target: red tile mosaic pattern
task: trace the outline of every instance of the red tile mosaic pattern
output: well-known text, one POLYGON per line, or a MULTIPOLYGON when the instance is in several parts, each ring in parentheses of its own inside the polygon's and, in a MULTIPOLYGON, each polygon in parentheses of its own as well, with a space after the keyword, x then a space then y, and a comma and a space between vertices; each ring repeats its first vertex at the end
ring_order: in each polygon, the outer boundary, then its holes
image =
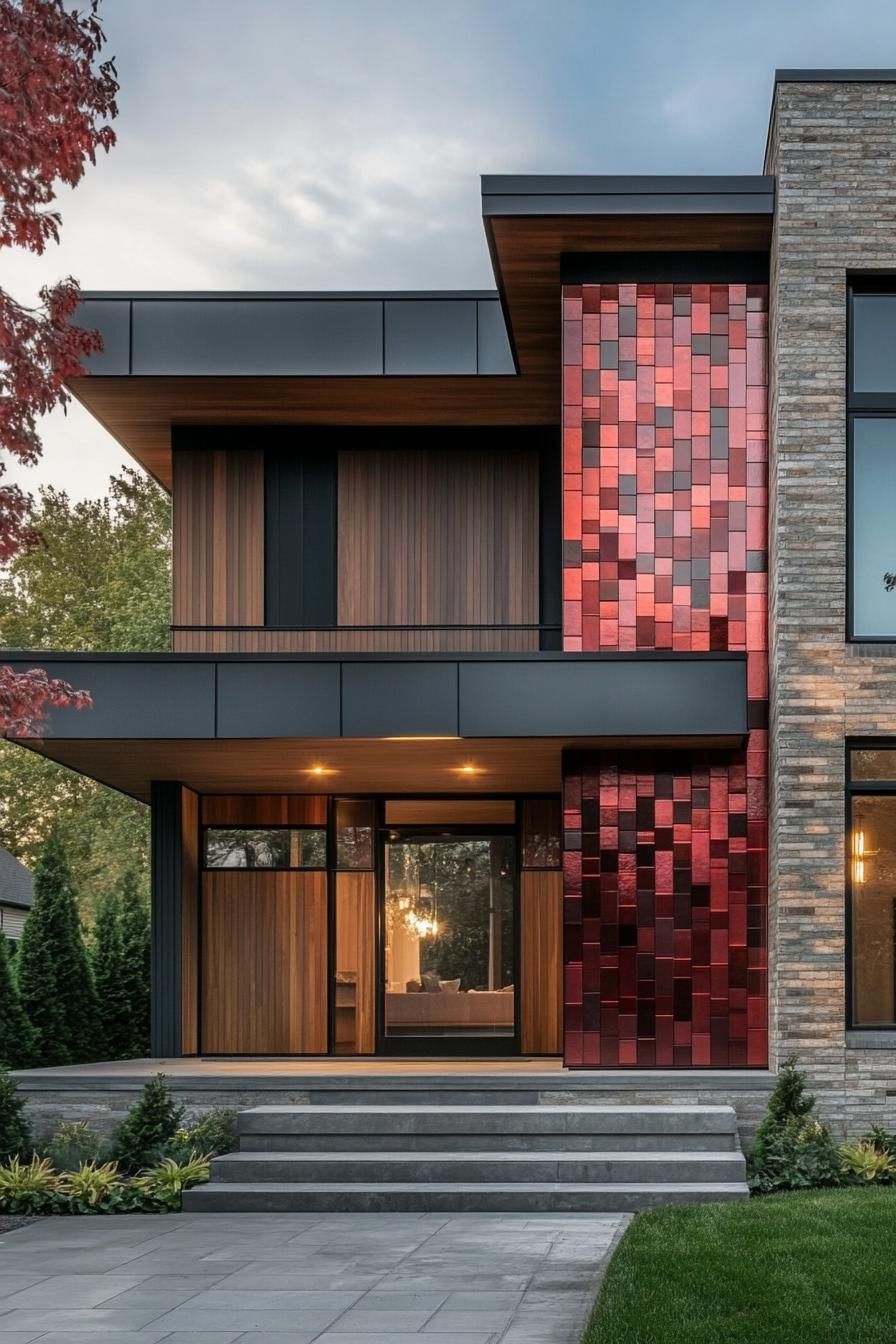
POLYGON ((741 284, 602 284, 564 287, 564 648, 569 651, 746 651, 750 734, 745 752, 574 753, 564 759, 566 1030, 565 1061, 570 1066, 760 1066, 766 1064, 767 641, 767 287, 741 284))

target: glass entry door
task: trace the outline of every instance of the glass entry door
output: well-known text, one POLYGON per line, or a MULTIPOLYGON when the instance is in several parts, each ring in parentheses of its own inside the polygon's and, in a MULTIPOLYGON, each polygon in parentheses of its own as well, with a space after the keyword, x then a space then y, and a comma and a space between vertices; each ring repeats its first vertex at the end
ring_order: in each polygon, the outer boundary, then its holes
POLYGON ((479 835, 447 833, 438 835, 390 831, 384 847, 384 909, 382 1033, 384 1046, 411 1053, 445 1052, 453 1041, 457 1052, 511 1052, 516 1038, 516 918, 515 843, 513 833, 479 835))

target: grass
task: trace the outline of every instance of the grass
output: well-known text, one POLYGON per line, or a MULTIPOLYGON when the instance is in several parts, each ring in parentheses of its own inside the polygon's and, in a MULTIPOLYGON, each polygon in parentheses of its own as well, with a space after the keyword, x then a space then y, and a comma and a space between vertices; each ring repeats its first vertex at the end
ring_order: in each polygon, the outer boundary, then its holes
POLYGON ((613 1256, 583 1344, 881 1344, 896 1341, 896 1188, 802 1191, 736 1203, 665 1209, 639 1215, 629 1227, 613 1256))

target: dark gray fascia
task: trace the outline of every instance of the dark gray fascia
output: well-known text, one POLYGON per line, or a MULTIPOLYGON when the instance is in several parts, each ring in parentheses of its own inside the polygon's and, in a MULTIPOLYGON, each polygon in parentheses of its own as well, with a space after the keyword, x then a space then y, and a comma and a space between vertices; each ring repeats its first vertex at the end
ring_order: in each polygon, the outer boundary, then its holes
MULTIPOLYGON (((741 737, 747 732, 746 655, 624 654, 336 655, 207 655, 60 655, 36 654, 49 674, 92 691, 93 710, 52 710, 45 738, 93 740, 383 737, 434 734, 467 737, 557 737, 572 740, 594 737, 741 737)), ((35 664, 18 653, 7 660, 16 671, 35 664)))
POLYGON ((887 69, 862 68, 858 69, 776 69, 773 83, 847 83, 851 82, 866 83, 885 83, 896 82, 896 69, 887 69))
POLYGON ((488 175, 482 177, 482 208, 484 216, 530 216, 642 214, 774 214, 775 178, 768 176, 638 176, 488 175))

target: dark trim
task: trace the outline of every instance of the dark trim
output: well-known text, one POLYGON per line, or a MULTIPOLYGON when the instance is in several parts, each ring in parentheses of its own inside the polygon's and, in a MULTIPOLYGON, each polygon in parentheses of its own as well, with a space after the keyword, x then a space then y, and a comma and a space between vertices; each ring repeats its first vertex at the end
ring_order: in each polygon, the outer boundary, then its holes
POLYGON ((182 987, 181 961, 183 893, 182 889, 183 821, 182 805, 185 788, 178 781, 153 781, 151 787, 151 1054, 157 1057, 179 1057, 182 1047, 181 1024, 182 987))
POLYGON ((896 69, 892 68, 802 69, 792 69, 785 68, 774 70, 774 84, 785 83, 891 83, 896 82, 896 69))
POLYGON ((265 570, 265 627, 317 628, 335 626, 337 611, 337 457, 335 449, 315 446, 308 448, 294 446, 292 452, 265 450, 265 523, 264 546, 265 570))
POLYGON ((741 283, 769 284, 769 258, 767 252, 710 252, 704 251, 665 252, 565 253, 561 254, 561 280, 563 284, 620 283, 741 283))
POLYGON ((770 215, 774 214, 775 180, 769 176, 639 176, 487 175, 482 177, 482 214, 487 219, 494 216, 545 217, 600 215, 660 215, 741 214, 770 215))
MULTIPOLYGON (((0 660, 20 665, 27 661, 30 667, 38 663, 42 666, 57 661, 66 663, 154 663, 162 665, 199 662, 246 663, 254 666, 272 662, 366 662, 425 661, 462 662, 496 661, 515 662, 636 662, 669 661, 675 664, 684 662, 745 661, 745 653, 729 651, 702 652, 657 650, 582 652, 549 651, 535 652, 462 652, 412 653, 390 652, 375 655, 368 652, 282 653, 227 653, 151 652, 121 653, 94 652, 74 653, 56 650, 28 650, 0 648, 0 660)), ((196 629, 264 629, 265 627, 204 627, 196 629)), ((402 627, 375 627, 394 629, 402 627)))
POLYGON ((121 290, 80 290, 79 299, 86 301, 116 300, 139 301, 199 300, 206 301, 261 300, 268 301, 323 300, 377 301, 390 300, 426 301, 431 300, 495 300, 499 298, 497 290, 410 290, 385 291, 381 290, 259 291, 248 290, 228 291, 155 290, 151 291, 121 290))

